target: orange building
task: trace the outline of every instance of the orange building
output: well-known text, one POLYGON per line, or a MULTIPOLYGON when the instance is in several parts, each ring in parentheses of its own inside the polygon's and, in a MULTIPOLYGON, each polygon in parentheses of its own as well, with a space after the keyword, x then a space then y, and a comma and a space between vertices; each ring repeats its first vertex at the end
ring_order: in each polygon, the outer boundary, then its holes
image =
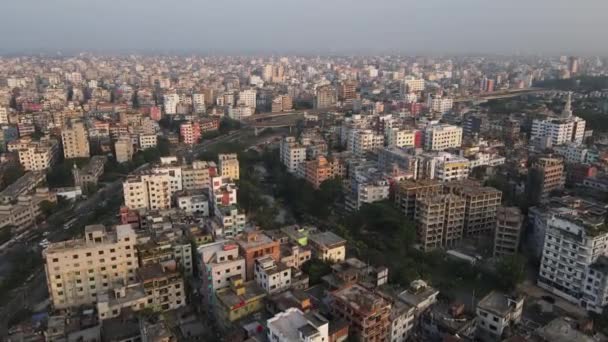
POLYGON ((331 313, 336 317, 342 318, 350 323, 349 332, 358 341, 373 342, 388 341, 389 337, 391 304, 381 296, 369 290, 358 284, 353 284, 330 293, 331 299, 330 305, 331 313))
POLYGON ((326 180, 338 177, 344 177, 346 174, 346 166, 340 159, 336 158, 322 156, 318 156, 313 160, 304 162, 299 165, 300 169, 300 175, 316 189, 319 189, 320 185, 326 180))
POLYGON ((253 279, 254 273, 254 268, 255 260, 268 255, 278 262, 280 259, 280 242, 272 239, 258 230, 246 232, 238 237, 236 242, 238 243, 241 255, 245 256, 246 268, 246 279, 249 280, 253 279))

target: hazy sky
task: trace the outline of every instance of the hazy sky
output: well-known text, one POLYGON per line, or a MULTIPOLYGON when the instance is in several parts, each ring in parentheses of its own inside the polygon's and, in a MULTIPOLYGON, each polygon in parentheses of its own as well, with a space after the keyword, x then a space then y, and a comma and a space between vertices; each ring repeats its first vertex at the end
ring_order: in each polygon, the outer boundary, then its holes
POLYGON ((294 52, 325 53, 366 52, 441 53, 489 53, 608 54, 608 0, 282 0, 0 0, 0 52, 12 52, 63 49, 113 51, 138 50, 173 51, 187 50, 209 53, 252 53, 294 52))

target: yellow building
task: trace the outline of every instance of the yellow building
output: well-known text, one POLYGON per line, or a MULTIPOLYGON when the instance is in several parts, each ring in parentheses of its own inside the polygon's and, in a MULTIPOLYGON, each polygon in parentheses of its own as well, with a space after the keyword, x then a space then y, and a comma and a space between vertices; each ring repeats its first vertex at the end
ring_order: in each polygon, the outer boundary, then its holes
POLYGON ((219 164, 219 169, 221 177, 227 177, 233 180, 239 180, 239 163, 236 154, 218 154, 219 164))
POLYGON ((218 290, 215 295, 217 296, 215 311, 218 321, 221 324, 226 328, 232 323, 248 316, 254 313, 264 310, 264 299, 266 295, 265 291, 257 285, 255 281, 244 282, 243 278, 240 276, 235 276, 230 279, 230 287, 218 290))
POLYGON ((71 123, 70 127, 64 127, 62 130, 62 140, 64 152, 64 156, 66 159, 77 158, 90 158, 90 151, 88 137, 88 132, 83 122, 79 121, 71 123))

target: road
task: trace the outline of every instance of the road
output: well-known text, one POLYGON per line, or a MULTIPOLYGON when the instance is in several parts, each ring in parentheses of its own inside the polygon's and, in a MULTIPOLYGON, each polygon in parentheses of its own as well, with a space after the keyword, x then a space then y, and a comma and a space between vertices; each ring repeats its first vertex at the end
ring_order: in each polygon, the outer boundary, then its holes
MULTIPOLYGON (((69 239, 82 232, 82 228, 87 222, 96 209, 100 208, 113 217, 118 208, 112 206, 115 201, 107 201, 121 196, 122 188, 122 179, 118 179, 110 183, 107 183, 87 199, 76 204, 62 209, 48 217, 46 222, 56 222, 56 226, 46 223, 38 226, 37 231, 47 233, 46 239, 53 242, 69 239), (77 219, 70 229, 64 229, 64 223, 74 217, 77 219)), ((29 276, 25 283, 11 292, 10 300, 0 308, 0 341, 6 333, 7 324, 11 316, 22 309, 32 309, 49 298, 46 286, 46 279, 43 265, 39 266, 29 276)), ((43 252, 38 243, 44 238, 41 234, 33 239, 24 237, 15 240, 12 245, 3 250, 0 260, 0 269, 8 270, 16 265, 10 265, 10 255, 26 249, 39 253, 43 252)), ((150 165, 145 164, 137 168, 134 172, 142 171, 150 165)))

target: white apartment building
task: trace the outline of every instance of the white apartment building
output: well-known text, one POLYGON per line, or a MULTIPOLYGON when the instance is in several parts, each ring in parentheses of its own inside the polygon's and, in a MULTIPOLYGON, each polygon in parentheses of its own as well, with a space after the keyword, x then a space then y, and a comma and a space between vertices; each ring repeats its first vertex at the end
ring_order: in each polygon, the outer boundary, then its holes
POLYGON ((520 322, 523 310, 524 298, 521 296, 512 296, 496 291, 492 291, 481 300, 477 305, 476 311, 477 323, 477 329, 481 329, 484 334, 496 340, 500 340, 505 329, 520 322))
POLYGON ((180 97, 178 94, 172 93, 174 94, 167 94, 163 96, 163 104, 165 112, 168 115, 173 115, 177 114, 177 107, 180 102, 180 97))
POLYGON ((228 106, 227 109, 227 116, 235 120, 241 120, 244 118, 249 117, 253 115, 255 111, 254 107, 251 107, 243 105, 238 105, 236 106, 228 106))
POLYGON ((598 158, 598 154, 596 150, 590 149, 583 145, 578 144, 570 142, 562 145, 554 146, 553 147, 554 152, 564 157, 565 163, 580 163, 587 164, 596 162, 598 158))
POLYGON ((390 342, 406 342, 409 338, 412 330, 416 321, 416 308, 398 299, 392 301, 390 316, 389 339, 390 342))
POLYGON ((306 160, 306 147, 302 145, 297 142, 295 137, 284 137, 280 144, 280 160, 287 169, 287 171, 293 174, 297 173, 298 165, 306 160))
POLYGON ((209 200, 207 195, 203 193, 197 192, 184 191, 176 193, 176 200, 178 208, 182 210, 187 213, 196 213, 206 217, 209 216, 209 200))
POLYGON ((297 308, 290 308, 285 311, 279 313, 267 320, 267 325, 268 329, 267 336, 269 341, 274 342, 326 342, 330 341, 329 336, 329 321, 319 314, 313 311, 305 314, 297 308))
POLYGON ((239 92, 238 100, 238 104, 246 106, 252 108, 256 109, 256 100, 257 94, 256 90, 252 89, 247 89, 239 92))
POLYGON ((9 110, 8 108, 4 106, 0 106, 0 124, 8 124, 9 122, 9 110))
POLYGON ((205 98, 205 94, 203 93, 193 93, 192 95, 192 99, 193 109, 195 113, 204 113, 206 110, 205 98))
POLYGON ((225 288, 230 286, 230 278, 238 276, 242 279, 246 278, 245 258, 240 255, 238 246, 235 242, 228 240, 220 240, 200 246, 197 250, 199 258, 199 271, 202 281, 201 294, 206 305, 210 311, 213 306, 215 298, 215 292, 219 289, 225 288))
POLYGON ((138 266, 137 254, 135 248, 137 236, 133 229, 130 225, 118 225, 109 233, 103 225, 91 225, 85 227, 85 234, 84 239, 71 240, 50 244, 48 248, 43 251, 48 288, 54 309, 60 309, 95 303, 99 294, 111 289, 119 284, 127 285, 136 281, 135 271, 138 266))
POLYGON ((139 145, 140 149, 144 150, 149 148, 153 148, 157 146, 157 138, 158 138, 156 134, 139 134, 139 145))
POLYGON ((452 109, 453 105, 453 99, 451 98, 439 96, 431 96, 428 103, 428 108, 429 106, 430 110, 436 113, 441 113, 443 114, 448 112, 452 109))
POLYGON ((586 121, 578 117, 573 116, 571 117, 565 118, 539 120, 537 119, 533 120, 531 131, 531 139, 549 138, 552 146, 573 142, 580 145, 583 141, 586 121))
POLYGON ((72 122, 69 127, 62 128, 62 141, 64 153, 64 157, 67 159, 78 158, 90 158, 90 150, 87 130, 84 123, 79 121, 80 122, 72 122))
POLYGON ((405 92, 419 92, 424 90, 425 86, 425 80, 421 78, 416 78, 412 76, 407 76, 404 78, 403 85, 404 83, 405 92))
POLYGON ((34 141, 30 139, 21 139, 9 142, 6 149, 10 152, 17 152, 20 164, 23 166, 24 170, 31 171, 43 171, 53 166, 57 162, 59 151, 59 145, 57 141, 53 139, 34 141))
POLYGON ((446 152, 436 152, 434 153, 425 153, 419 156, 418 168, 417 172, 418 178, 435 179, 445 182, 467 179, 470 171, 470 161, 463 157, 446 152))
POLYGON ((603 217, 598 217, 588 220, 564 214, 565 215, 552 215, 547 219, 544 242, 538 280, 538 286, 551 292, 590 311, 601 312, 608 301, 606 295, 608 288, 608 284, 605 280, 608 272, 602 265, 608 252, 608 232, 605 228, 603 217))
POLYGON ((173 157, 161 157, 161 165, 155 167, 150 170, 150 173, 155 174, 160 174, 167 175, 169 182, 169 188, 172 196, 175 192, 183 190, 183 186, 182 167, 176 161, 173 157))
POLYGON ((383 147, 384 145, 384 136, 379 134, 374 133, 372 130, 353 130, 348 146, 350 151, 352 151, 356 155, 361 156, 368 152, 372 152, 383 147))
POLYGON ((264 256, 266 257, 259 258, 255 260, 254 273, 254 278, 257 284, 269 294, 272 294, 284 291, 291 287, 291 268, 280 262, 276 262, 271 256, 264 256))
POLYGON ((449 148, 460 147, 462 143, 463 128, 458 126, 445 124, 437 124, 435 125, 431 125, 427 127, 424 133, 424 149, 431 151, 441 151, 449 148))
POLYGON ((119 163, 127 162, 131 160, 134 153, 133 144, 130 136, 122 136, 117 139, 114 145, 115 153, 115 160, 119 163))
POLYGON ((240 210, 236 205, 230 205, 226 206, 222 205, 216 205, 214 211, 215 219, 219 226, 214 231, 215 236, 226 237, 234 237, 244 230, 246 223, 246 216, 244 212, 240 210))
POLYGON ((419 132, 415 130, 408 130, 396 128, 388 128, 386 131, 386 138, 387 146, 410 147, 415 146, 416 138, 416 134, 419 132))
POLYGON ((123 184, 123 193, 125 206, 131 209, 144 209, 148 210, 167 209, 171 208, 171 178, 169 174, 165 173, 145 173, 140 175, 130 176, 123 184))

